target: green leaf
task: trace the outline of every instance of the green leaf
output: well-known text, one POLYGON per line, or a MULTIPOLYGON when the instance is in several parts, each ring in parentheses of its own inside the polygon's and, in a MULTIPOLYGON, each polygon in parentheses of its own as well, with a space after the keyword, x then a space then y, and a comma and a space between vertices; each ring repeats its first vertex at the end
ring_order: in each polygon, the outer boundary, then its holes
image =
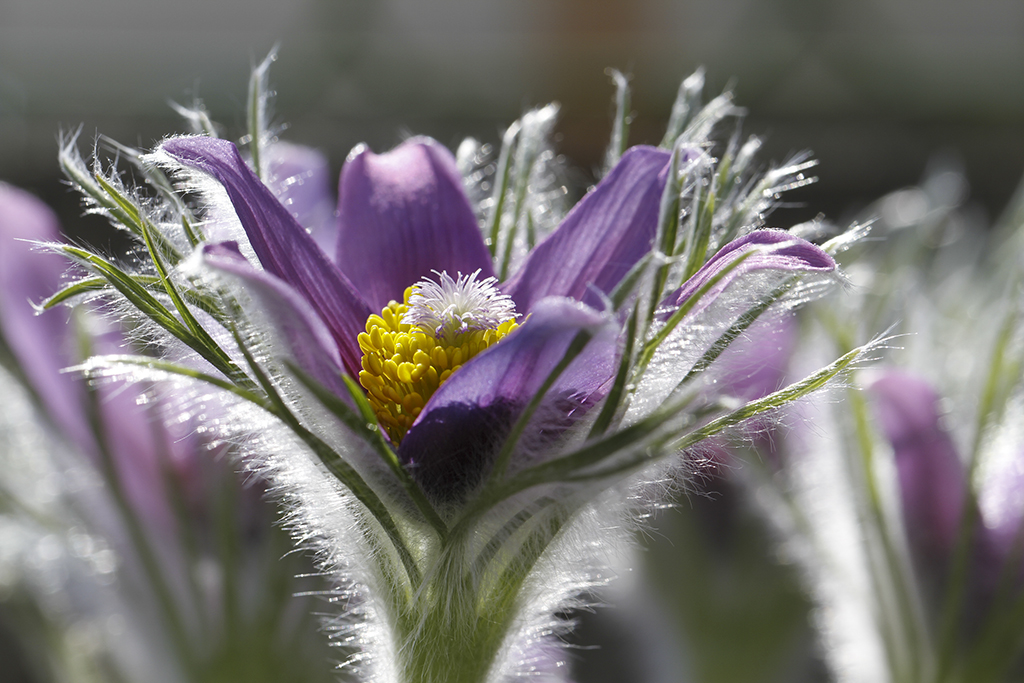
POLYGON ((100 256, 70 245, 60 245, 59 249, 74 259, 96 272, 145 316, 186 344, 228 377, 242 386, 251 386, 251 381, 226 355, 218 346, 205 344, 186 326, 180 321, 136 279, 100 256))
POLYGON ((686 266, 681 279, 682 283, 694 275, 704 264, 707 260, 709 246, 711 242, 717 195, 717 177, 712 176, 708 190, 705 195, 696 190, 694 202, 696 208, 691 217, 690 228, 684 239, 683 251, 686 261, 686 266))
POLYGON ((658 348, 670 335, 682 320, 707 293, 748 258, 756 253, 756 249, 751 249, 737 257, 720 271, 713 276, 696 292, 679 306, 658 331, 644 346, 634 371, 633 378, 633 385, 638 383, 658 348))
POLYGON ((161 304, 147 289, 144 285, 102 257, 72 245, 60 245, 60 250, 100 275, 115 289, 127 299, 142 313, 179 339, 187 343, 193 339, 190 331, 161 304))
POLYGON ((102 136, 104 143, 129 160, 144 177, 149 184, 168 202, 172 205, 181 218, 183 230, 190 244, 194 248, 205 239, 201 232, 191 224, 194 220, 189 209, 182 200, 169 177, 156 165, 143 161, 143 153, 108 137, 102 136))
POLYGON ((850 367, 882 341, 878 340, 853 350, 831 364, 802 380, 760 399, 753 401, 686 434, 663 428, 666 424, 682 415, 695 398, 692 394, 668 402, 644 419, 624 429, 587 444, 575 451, 559 458, 520 472, 487 499, 492 505, 530 487, 558 481, 595 480, 622 474, 637 469, 659 458, 682 451, 704 440, 757 415, 779 408, 801 398, 822 387, 850 367), (658 437, 644 444, 640 454, 602 470, 588 469, 617 453, 636 448, 647 439, 661 431, 658 437))
POLYGON ((103 364, 132 365, 159 372, 185 377, 206 383, 231 393, 272 413, 273 406, 266 397, 251 390, 219 377, 198 371, 186 366, 146 356, 130 355, 109 355, 95 357, 88 365, 103 364))
POLYGON ((659 146, 665 149, 672 149, 675 145, 692 117, 700 108, 702 93, 705 81, 703 68, 700 68, 680 84, 671 112, 666 132, 659 146))
POLYGON ((99 187, 118 208, 119 212, 128 221, 127 226, 133 233, 147 241, 152 240, 163 256, 171 260, 173 265, 177 265, 183 258, 181 253, 163 233, 155 230, 149 230, 151 237, 146 236, 149 219, 141 209, 111 183, 100 174, 94 174, 94 179, 99 187))
POLYGON ((263 180, 263 169, 262 148, 267 131, 267 112, 268 84, 267 80, 270 66, 277 58, 277 46, 275 46, 258 66, 252 70, 249 84, 247 118, 249 141, 249 148, 253 169, 259 179, 263 180))
POLYGON ((771 306, 777 302, 799 282, 799 275, 789 278, 764 297, 756 304, 741 315, 711 346, 694 365, 679 385, 685 385, 696 376, 711 366, 714 361, 745 331, 765 313, 771 306))
MULTIPOLYGON (((79 295, 95 291, 101 291, 110 286, 108 280, 103 277, 93 277, 79 280, 63 288, 42 302, 41 308, 47 310, 67 301, 79 295)), ((147 287, 159 284, 159 277, 135 275, 133 279, 147 287)))
POLYGON ((530 111, 520 121, 520 127, 515 148, 514 171, 512 186, 512 200, 510 228, 505 236, 500 268, 496 269, 500 280, 507 279, 514 249, 516 235, 523 231, 526 235, 526 240, 529 245, 532 218, 527 207, 527 201, 530 179, 546 138, 546 127, 552 123, 557 112, 557 105, 550 104, 544 107, 530 111))
POLYGON ((598 416, 590 431, 589 438, 593 438, 603 435, 619 410, 629 376, 631 365, 633 361, 633 352, 638 324, 639 308, 635 307, 628 321, 624 339, 624 345, 613 384, 598 416))
POLYGON ((609 144, 606 151, 604 169, 605 173, 609 172, 618 162, 628 145, 629 130, 631 119, 630 111, 631 105, 631 95, 628 78, 616 69, 609 69, 605 72, 612 77, 616 90, 615 100, 616 107, 609 144))
POLYGON ((511 177, 512 157, 521 127, 520 121, 515 121, 504 133, 494 181, 494 190, 492 194, 490 211, 488 217, 488 245, 493 259, 497 259, 504 207, 511 177))
POLYGON ((198 322, 179 293, 163 261, 163 257, 155 242, 155 237, 161 234, 146 217, 142 215, 140 223, 143 237, 153 263, 158 272, 160 281, 182 320, 191 332, 198 346, 206 350, 218 359, 217 367, 225 369, 228 376, 238 381, 244 382, 248 379, 230 357, 198 322))

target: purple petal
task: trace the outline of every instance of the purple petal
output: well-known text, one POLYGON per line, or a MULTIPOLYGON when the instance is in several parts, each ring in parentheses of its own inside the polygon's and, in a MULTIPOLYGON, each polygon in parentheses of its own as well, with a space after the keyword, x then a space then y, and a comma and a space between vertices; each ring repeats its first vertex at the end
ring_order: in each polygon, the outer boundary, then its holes
POLYGON ((56 241, 60 238, 57 218, 47 206, 30 194, 0 182, 0 331, 30 383, 51 416, 73 442, 88 438, 89 430, 81 408, 83 397, 80 386, 71 375, 61 373, 62 369, 76 362, 74 331, 70 325, 66 309, 52 309, 37 316, 32 305, 55 293, 60 288, 62 275, 68 266, 66 260, 58 254, 40 252, 28 241, 56 241))
POLYGON ((631 147, 607 176, 571 210, 558 228, 532 251, 521 268, 501 289, 515 300, 519 312, 530 311, 537 302, 548 296, 563 296, 595 304, 594 295, 587 291, 591 286, 604 293, 610 292, 632 266, 650 250, 656 233, 660 200, 666 181, 670 153, 655 147, 631 147))
POLYGON ((331 255, 335 252, 336 226, 330 168, 327 158, 319 151, 313 148, 284 142, 276 142, 265 150, 268 163, 269 186, 280 202, 285 206, 300 225, 307 229, 325 254, 331 255))
POLYGON ((310 236, 247 166, 233 144, 224 140, 200 137, 170 139, 162 145, 162 150, 181 163, 210 174, 223 185, 256 254, 265 269, 292 287, 305 298, 327 326, 339 350, 346 370, 353 376, 358 376, 361 354, 356 339, 371 312, 349 281, 326 257, 310 236))
POLYGON ((201 254, 204 264, 240 279, 245 285, 246 291, 256 299, 267 322, 274 327, 288 354, 304 372, 340 397, 348 396, 340 377, 342 370, 340 357, 328 331, 309 305, 296 291, 274 276, 257 270, 239 252, 236 244, 229 242, 205 245, 201 254))
POLYGON ((467 198, 453 156, 440 144, 425 138, 415 138, 384 154, 376 155, 364 146, 357 147, 349 157, 342 171, 339 190, 338 250, 336 260, 342 272, 350 278, 373 309, 378 312, 392 300, 401 301, 405 288, 430 275, 432 271, 469 274, 479 269, 481 280, 494 275, 490 256, 467 198))
MULTIPOLYGON (((761 318, 727 348, 716 362, 723 374, 715 378, 715 392, 747 401, 759 399, 784 387, 788 368, 798 341, 798 322, 793 314, 786 312, 781 317, 761 318)), ((780 464, 779 441, 776 429, 777 416, 761 416, 746 420, 739 429, 756 445, 758 452, 767 464, 777 468, 780 464)), ((743 460, 734 456, 734 446, 732 440, 713 437, 702 444, 701 449, 716 473, 724 475, 743 460)))
POLYGON ((470 361, 437 390, 400 444, 399 456, 428 493, 445 501, 461 497, 483 477, 502 440, 581 330, 590 330, 595 336, 560 376, 547 395, 524 434, 525 448, 529 451, 531 439, 535 448, 562 433, 604 396, 615 369, 617 327, 604 316, 577 302, 562 298, 549 298, 537 304, 528 320, 505 339, 470 361))
POLYGON ((798 340, 798 324, 793 314, 785 313, 780 317, 768 319, 759 319, 747 331, 728 347, 717 362, 724 374, 715 381, 721 392, 749 401, 761 398, 784 387, 789 364, 798 340))
POLYGON ((893 370, 871 384, 870 389, 882 431, 893 447, 906 530, 912 546, 925 562, 943 562, 948 559, 955 545, 966 498, 966 474, 951 438, 940 422, 937 395, 925 381, 909 373, 893 370))
MULTIPOLYGON (((171 532, 174 528, 174 513, 167 495, 167 476, 177 472, 169 457, 171 447, 176 448, 176 439, 169 433, 173 426, 164 424, 165 414, 160 403, 139 405, 144 388, 138 385, 116 382, 100 386, 96 394, 105 437, 104 446, 113 463, 113 473, 118 479, 131 506, 147 528, 147 532, 161 538, 172 538, 171 532)), ((124 349, 107 348, 111 353, 124 353, 124 349)), ((198 451, 192 454, 193 458, 208 455, 198 451)), ((94 453, 93 458, 98 464, 100 457, 94 453)))
MULTIPOLYGON (((60 236, 56 218, 44 204, 25 192, 0 183, 0 329, 46 410, 64 432, 69 442, 97 463, 99 445, 87 419, 87 399, 80 376, 61 370, 81 360, 76 352, 76 329, 69 324, 66 309, 58 308, 36 315, 30 304, 58 291, 67 263, 59 254, 34 251, 33 244, 21 240, 56 241, 60 236)), ((148 523, 165 530, 173 517, 164 495, 164 482, 158 459, 171 442, 165 437, 158 446, 155 440, 166 431, 159 420, 150 420, 146 408, 137 404, 139 392, 120 383, 100 384, 95 390, 105 442, 116 464, 116 471, 133 506, 148 523)), ((97 354, 124 353, 123 337, 94 319, 90 326, 92 350, 97 354)))
POLYGON ((783 230, 761 229, 752 232, 727 244, 720 250, 677 290, 666 298, 665 305, 670 308, 668 314, 692 296, 706 284, 741 257, 753 251, 744 261, 727 274, 707 292, 687 315, 692 317, 705 308, 732 283, 745 274, 759 270, 768 270, 829 273, 836 270, 836 263, 832 257, 814 244, 793 236, 783 230))

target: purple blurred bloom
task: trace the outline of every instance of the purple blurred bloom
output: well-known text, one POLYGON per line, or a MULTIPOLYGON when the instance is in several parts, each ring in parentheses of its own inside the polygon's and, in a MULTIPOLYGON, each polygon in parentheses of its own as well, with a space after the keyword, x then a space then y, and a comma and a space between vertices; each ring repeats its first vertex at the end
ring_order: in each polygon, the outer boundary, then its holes
MULTIPOLYGON (((81 361, 78 334, 65 309, 57 308, 37 313, 33 306, 58 290, 67 264, 59 255, 40 251, 37 243, 59 241, 60 235, 56 217, 45 204, 23 191, 0 184, 0 320, 0 330, 32 391, 36 394, 44 410, 62 431, 65 439, 90 457, 94 465, 101 466, 104 451, 108 454, 127 497, 137 512, 151 523, 167 529, 173 515, 164 494, 166 467, 183 476, 197 449, 186 436, 190 429, 183 425, 176 431, 161 406, 140 406, 138 388, 109 385, 96 386, 93 398, 88 397, 81 379, 63 370, 81 361), (89 424, 89 400, 96 400, 99 434, 89 424)), ((102 329, 103 321, 91 320, 90 341, 96 353, 123 353, 124 342, 119 333, 102 329)))
MULTIPOLYGON (((94 354, 123 354, 128 343, 95 314, 70 315, 62 306, 37 313, 33 306, 59 290, 67 262, 36 245, 61 241, 57 219, 46 205, 25 192, 0 183, 0 351, 7 351, 30 391, 37 397, 42 413, 52 420, 61 443, 59 467, 78 470, 85 461, 104 484, 103 488, 70 491, 83 522, 116 549, 120 563, 118 592, 146 644, 146 657, 178 656, 185 678, 202 657, 212 669, 224 665, 216 657, 249 658, 256 669, 287 661, 296 671, 294 681, 306 678, 291 661, 321 647, 314 624, 303 615, 304 605, 293 596, 310 582, 295 580, 295 574, 308 569, 300 558, 280 559, 289 549, 272 523, 277 509, 263 502, 264 486, 242 484, 234 470, 234 464, 197 432, 195 418, 185 419, 181 406, 148 394, 149 385, 110 381, 88 386, 80 375, 65 369, 82 361, 80 346, 86 338, 94 354), (263 623, 238 625, 215 638, 203 630, 212 621, 226 623, 255 614, 273 614, 278 621, 269 631, 263 623), (300 632, 306 640, 299 645, 289 639, 300 632)), ((310 679, 332 680, 330 661, 305 666, 310 679)), ((239 669, 238 679, 260 680, 239 669)), ((122 680, 149 680, 130 675, 122 680)))
POLYGON ((34 242, 56 241, 59 237, 58 219, 45 204, 27 192, 0 183, 0 332, 30 385, 55 421, 73 442, 80 442, 88 438, 89 430, 81 408, 82 388, 68 375, 61 375, 60 369, 74 363, 74 335, 69 332, 68 313, 63 309, 49 311, 37 317, 33 305, 59 288, 61 276, 67 268, 66 260, 57 254, 35 253, 34 242))
POLYGON ((334 205, 328 159, 317 149, 282 141, 278 141, 266 148, 265 154, 267 161, 269 184, 282 204, 286 206, 299 224, 306 228, 325 252, 333 255, 335 247, 334 205))
MULTIPOLYGON (((797 346, 799 324, 794 314, 786 312, 781 317, 757 321, 724 352, 718 362, 721 372, 714 387, 720 394, 746 401, 763 398, 785 386, 790 364, 797 346)), ((779 439, 775 429, 777 418, 760 416, 748 420, 742 427, 743 434, 752 441, 758 455, 773 467, 780 467, 779 439)), ((727 475, 742 459, 736 457, 733 443, 729 438, 711 437, 701 447, 700 451, 716 474, 727 475)), ((714 482, 709 482, 708 486, 715 486, 714 482)))
MULTIPOLYGON (((489 455, 524 409, 580 331, 593 337, 544 398, 529 433, 557 435, 606 395, 615 371, 619 329, 612 317, 593 308, 652 247, 657 228, 659 201, 666 183, 670 153, 644 146, 630 148, 607 176, 569 212, 558 228, 529 253, 520 269, 499 288, 514 301, 525 322, 503 341, 471 358, 431 396, 401 442, 398 455, 431 494, 445 498, 474 484, 486 469, 489 455)), ((289 308, 286 336, 301 365, 317 379, 329 375, 331 366, 359 376, 361 353, 357 338, 371 312, 375 313, 433 271, 466 274, 478 272, 481 280, 494 274, 491 261, 450 151, 430 140, 417 137, 380 156, 360 146, 351 154, 340 179, 339 230, 336 259, 332 262, 251 171, 231 142, 195 137, 168 140, 161 150, 181 164, 209 173, 224 186, 265 273, 259 274, 234 257, 231 261, 207 259, 210 264, 264 285, 263 292, 282 303, 292 297, 306 302, 289 308), (321 330, 304 346, 296 330, 321 330), (298 321, 308 313, 319 319, 298 321), (333 340, 334 348, 325 348, 325 339, 333 340)), ((745 254, 750 257, 725 277, 701 303, 702 307, 743 273, 768 268, 792 271, 825 271, 835 269, 834 260, 818 248, 782 232, 760 230, 729 245, 666 303, 674 308, 728 264, 745 254)))
POLYGON ((723 393, 747 401, 759 399, 785 387, 790 362, 796 349, 799 335, 799 324, 794 314, 785 313, 781 317, 757 321, 723 353, 719 363, 723 373, 718 381, 723 393))
MULTIPOLYGON (((908 372, 891 369, 869 386, 882 431, 893 447, 906 534, 918 567, 937 588, 948 577, 960 539, 965 514, 970 511, 976 523, 971 530, 970 573, 970 594, 985 605, 993 598, 999 577, 1007 561, 1014 557, 1014 545, 1021 542, 1021 495, 1024 483, 1019 476, 996 476, 997 488, 981 489, 975 498, 969 498, 968 472, 948 431, 943 427, 938 395, 926 381, 908 372), (1015 499, 1011 506, 1016 514, 991 515, 985 498, 992 494, 1015 499)), ((1013 575, 1023 577, 1019 566, 1013 575)))

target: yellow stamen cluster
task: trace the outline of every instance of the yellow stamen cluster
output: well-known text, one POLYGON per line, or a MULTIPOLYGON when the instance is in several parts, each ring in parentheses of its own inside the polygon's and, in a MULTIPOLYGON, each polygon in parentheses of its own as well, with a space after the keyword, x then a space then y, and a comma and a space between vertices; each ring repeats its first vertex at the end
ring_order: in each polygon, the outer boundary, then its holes
POLYGON ((435 390, 468 360, 499 341, 518 326, 514 318, 502 323, 495 329, 469 330, 450 339, 435 337, 435 333, 402 322, 414 287, 405 289, 404 304, 393 301, 378 315, 371 315, 367 320, 364 333, 359 333, 358 342, 363 353, 359 381, 368 393, 369 400, 381 425, 387 432, 394 444, 398 445, 435 390))

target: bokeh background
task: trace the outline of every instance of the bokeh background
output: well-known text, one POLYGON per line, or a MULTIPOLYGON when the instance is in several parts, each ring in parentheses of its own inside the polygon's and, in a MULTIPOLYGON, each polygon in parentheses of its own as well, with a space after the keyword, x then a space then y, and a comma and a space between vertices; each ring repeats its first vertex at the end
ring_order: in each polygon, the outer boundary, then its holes
MULTIPOLYGON (((85 144, 97 133, 143 148, 184 127, 167 101, 189 104, 198 97, 229 131, 242 131, 248 72, 276 43, 281 47, 270 77, 277 94, 275 121, 286 125, 285 138, 324 149, 336 172, 350 149, 360 141, 385 150, 409 133, 428 134, 453 147, 467 134, 495 143, 504 127, 532 105, 561 102, 558 145, 584 184, 601 161, 610 128, 613 90, 605 68, 615 67, 632 76, 634 119, 631 143, 658 142, 680 80, 703 64, 710 95, 733 84, 738 104, 748 109, 742 131, 765 136, 764 160, 779 162, 807 148, 820 160, 819 183, 787 195, 788 206, 772 218, 781 226, 822 213, 842 223, 884 193, 917 182, 934 159, 961 167, 969 186, 968 204, 992 218, 1006 205, 1024 170, 1024 3, 1019 0, 631 0, 239 0, 0 0, 0 179, 29 189, 58 209, 64 224, 101 236, 96 221, 81 218, 77 199, 61 185, 56 166, 57 132, 81 129, 85 144)), ((796 576, 773 554, 770 540, 724 483, 706 497, 682 497, 678 508, 660 514, 644 542, 640 569, 625 574, 609 599, 616 607, 584 616, 574 653, 579 681, 674 681, 682 669, 699 681, 821 680, 796 576)), ((0 644, 0 662, 12 660, 0 644)))
POLYGON ((678 82, 698 66, 705 65, 712 92, 734 82, 738 102, 749 110, 744 130, 767 136, 767 156, 781 162, 791 152, 811 148, 819 159, 822 182, 797 198, 834 218, 892 189, 918 181, 930 156, 945 152, 962 161, 975 200, 994 212, 1004 205, 1024 167, 1024 4, 1017 0, 293 0, 177 0, 0 0, 0 176, 56 201, 56 131, 82 127, 86 139, 98 131, 129 144, 149 145, 182 125, 166 102, 201 98, 221 122, 240 127, 248 70, 277 43, 282 47, 271 77, 278 93, 277 119, 290 125, 288 138, 324 148, 337 166, 355 143, 365 141, 378 148, 394 144, 404 132, 425 133, 453 146, 466 134, 488 141, 529 106, 556 100, 562 104, 560 150, 583 170, 599 163, 609 128, 611 89, 605 69, 611 66, 633 75, 634 143, 658 141, 678 82))

